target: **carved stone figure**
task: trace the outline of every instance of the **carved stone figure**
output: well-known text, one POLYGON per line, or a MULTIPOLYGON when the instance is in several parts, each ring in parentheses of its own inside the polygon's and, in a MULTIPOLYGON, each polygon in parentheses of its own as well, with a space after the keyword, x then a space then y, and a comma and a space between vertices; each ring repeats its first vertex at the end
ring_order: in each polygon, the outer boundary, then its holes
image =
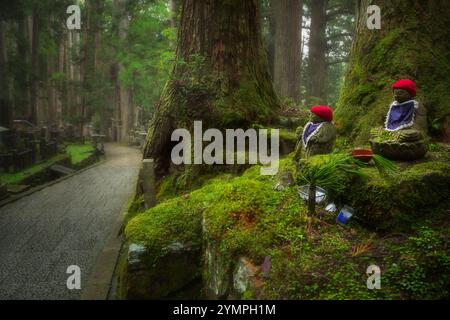
POLYGON ((414 82, 408 79, 402 79, 393 84, 393 89, 395 101, 391 105, 387 114, 384 128, 376 128, 371 130, 371 138, 370 142, 374 152, 393 160, 402 160, 411 161, 424 157, 427 151, 427 115, 425 107, 414 99, 416 95, 416 86, 414 82))
POLYGON ((310 109, 311 115, 310 122, 306 124, 296 146, 295 157, 297 161, 301 159, 320 154, 327 154, 332 152, 336 138, 336 129, 332 121, 333 119, 333 112, 331 108, 327 106, 315 106, 310 109))

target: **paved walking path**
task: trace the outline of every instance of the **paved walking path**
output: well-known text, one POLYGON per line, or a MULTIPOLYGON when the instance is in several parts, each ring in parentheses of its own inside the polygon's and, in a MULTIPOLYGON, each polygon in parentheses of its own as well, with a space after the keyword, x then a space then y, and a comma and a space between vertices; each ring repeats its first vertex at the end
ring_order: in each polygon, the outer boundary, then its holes
POLYGON ((79 299, 99 255, 111 234, 123 207, 134 192, 138 173, 141 156, 137 149, 113 144, 105 144, 107 160, 101 164, 0 208, 0 299, 79 299), (68 290, 66 285, 67 279, 70 275, 66 273, 69 265, 78 265, 81 270, 81 290, 68 290))

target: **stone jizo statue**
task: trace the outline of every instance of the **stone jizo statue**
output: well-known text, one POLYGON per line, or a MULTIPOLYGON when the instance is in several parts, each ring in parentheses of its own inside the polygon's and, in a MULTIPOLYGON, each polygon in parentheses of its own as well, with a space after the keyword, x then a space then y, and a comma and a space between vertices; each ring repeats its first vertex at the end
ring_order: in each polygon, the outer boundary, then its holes
POLYGON ((320 154, 327 154, 332 152, 336 138, 336 129, 332 121, 333 119, 333 110, 328 106, 315 106, 310 109, 311 114, 310 117, 310 122, 307 123, 304 128, 301 136, 296 146, 295 157, 297 161, 301 159, 320 154))
POLYGON ((414 160, 422 158, 427 153, 427 114, 424 106, 414 99, 416 95, 416 86, 414 82, 408 79, 402 79, 393 84, 393 91, 395 100, 391 105, 387 114, 384 127, 372 129, 371 134, 371 144, 374 152, 393 160, 414 160))

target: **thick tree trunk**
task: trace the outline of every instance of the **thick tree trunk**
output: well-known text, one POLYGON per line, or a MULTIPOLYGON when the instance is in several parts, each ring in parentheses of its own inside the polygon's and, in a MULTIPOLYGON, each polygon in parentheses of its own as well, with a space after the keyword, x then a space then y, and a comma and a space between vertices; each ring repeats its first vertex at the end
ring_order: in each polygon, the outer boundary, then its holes
MULTIPOLYGON (((56 108, 56 120, 58 128, 62 125, 64 102, 66 98, 65 94, 65 89, 63 83, 64 83, 61 78, 57 83, 57 87, 56 108)), ((60 74, 64 73, 65 57, 65 43, 66 32, 60 40, 58 51, 58 60, 57 69, 60 74)))
POLYGON ((8 65, 7 59, 6 44, 5 29, 4 25, 7 24, 0 19, 0 125, 5 127, 10 128, 12 124, 12 113, 11 102, 9 98, 8 71, 7 67, 8 65))
POLYGON ((274 71, 275 49, 275 43, 276 23, 274 9, 274 1, 269 0, 268 3, 269 8, 268 19, 269 29, 269 33, 267 41, 267 56, 269 68, 269 70, 271 77, 273 83, 274 80, 274 71))
POLYGON ((30 100, 30 114, 29 119, 31 123, 37 124, 38 120, 39 89, 39 56, 38 52, 39 42, 39 14, 38 10, 34 9, 32 19, 32 32, 31 61, 31 75, 30 100))
POLYGON ((308 92, 308 100, 315 102, 327 102, 326 92, 327 64, 326 58, 327 54, 326 26, 327 24, 327 12, 326 14, 328 0, 315 0, 311 2, 311 28, 309 45, 308 72, 309 81, 308 92))
MULTIPOLYGON (((111 73, 114 86, 114 99, 115 111, 116 137, 117 141, 124 142, 128 141, 128 134, 133 124, 134 113, 130 89, 121 84, 119 80, 119 76, 124 67, 120 62, 116 62, 112 67, 111 73)), ((120 40, 123 47, 127 36, 129 25, 127 7, 127 0, 114 0, 113 5, 113 17, 114 21, 113 24, 117 35, 120 40)))
POLYGON ((30 75, 29 70, 26 69, 30 61, 29 48, 28 42, 29 43, 32 37, 29 31, 30 29, 29 25, 31 17, 27 17, 22 11, 18 18, 17 50, 18 59, 21 61, 19 72, 16 73, 14 81, 14 91, 16 92, 15 103, 15 109, 16 117, 24 119, 29 118, 31 114, 30 93, 30 75))
POLYGON ((178 65, 173 69, 172 79, 166 85, 150 127, 144 152, 144 157, 156 159, 156 169, 159 174, 166 171, 170 165, 171 135, 173 130, 180 127, 191 128, 194 120, 202 120, 205 127, 225 128, 246 127, 253 123, 267 123, 275 119, 274 112, 278 104, 271 82, 261 36, 258 0, 243 0, 237 1, 219 0, 213 1, 187 0, 183 2, 181 21, 178 35, 177 58, 187 63, 178 65))
POLYGON ((341 133, 349 135, 361 144, 368 141, 370 128, 383 124, 383 118, 387 113, 389 105, 393 100, 392 93, 392 83, 400 78, 409 78, 417 82, 418 90, 418 100, 427 107, 429 120, 444 119, 446 115, 450 113, 450 92, 449 88, 450 78, 450 2, 443 0, 431 0, 426 2, 415 0, 393 1, 381 0, 376 3, 381 9, 381 30, 371 30, 367 28, 367 7, 372 4, 371 0, 358 1, 357 9, 356 36, 350 54, 350 61, 343 88, 335 115, 341 133))
POLYGON ((300 82, 301 60, 301 34, 302 0, 278 0, 272 2, 273 14, 275 18, 274 60, 274 85, 277 92, 281 97, 287 97, 292 99, 297 102, 300 97, 300 82))
POLYGON ((65 53, 65 66, 68 79, 67 86, 67 95, 65 115, 65 119, 76 119, 79 115, 79 111, 81 103, 81 93, 79 89, 81 84, 81 71, 80 64, 75 61, 75 57, 79 56, 81 51, 80 32, 76 30, 67 30, 67 41, 65 53))
MULTIPOLYGON (((56 89, 55 80, 52 79, 52 74, 57 71, 57 67, 56 67, 58 59, 57 60, 58 56, 55 52, 55 54, 48 54, 47 59, 47 84, 46 82, 47 88, 47 104, 46 109, 47 112, 45 118, 49 125, 54 125, 56 122, 56 100, 57 96, 56 89)), ((54 38, 55 36, 51 30, 47 30, 54 38)))

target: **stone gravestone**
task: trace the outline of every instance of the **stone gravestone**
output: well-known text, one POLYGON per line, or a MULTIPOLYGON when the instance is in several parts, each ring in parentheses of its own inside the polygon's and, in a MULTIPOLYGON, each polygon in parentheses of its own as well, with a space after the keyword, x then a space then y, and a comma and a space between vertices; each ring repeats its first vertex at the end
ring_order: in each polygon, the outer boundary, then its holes
POLYGON ((100 134, 92 134, 91 137, 93 145, 95 149, 95 154, 98 156, 103 155, 105 154, 104 145, 104 138, 107 136, 100 134))

